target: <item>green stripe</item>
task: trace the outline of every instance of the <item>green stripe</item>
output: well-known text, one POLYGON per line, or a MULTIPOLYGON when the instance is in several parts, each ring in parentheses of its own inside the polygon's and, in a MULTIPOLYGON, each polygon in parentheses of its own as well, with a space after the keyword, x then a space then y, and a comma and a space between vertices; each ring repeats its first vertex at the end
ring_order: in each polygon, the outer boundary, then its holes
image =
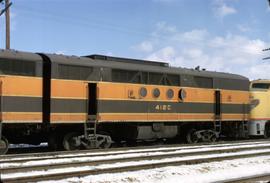
POLYGON ((1 99, 2 100, 2 104, 1 108, 2 112, 42 112, 42 98, 40 97, 27 97, 9 96, 2 96, 1 99))
MULTIPOLYGON (((129 101, 109 100, 102 100, 98 101, 98 112, 103 113, 214 113, 215 106, 214 103, 192 103, 178 102, 180 103, 172 102, 166 102, 144 101, 129 101), (164 109, 166 110, 160 110, 160 108, 164 109), (167 109, 169 108, 170 110, 167 109)), ((221 109, 222 113, 238 114, 241 113, 249 113, 249 105, 237 104, 222 104, 221 109)))
MULTIPOLYGON (((136 101, 128 100, 130 101, 110 100, 98 100, 98 112, 103 113, 214 113, 214 103, 204 103, 168 102, 144 101, 136 101), (162 109, 164 108, 166 110, 159 110, 156 108, 162 109)), ((29 97, 7 96, 2 96, 2 112, 42 112, 42 97, 29 97)), ((87 100, 83 99, 51 99, 51 113, 85 113, 87 110, 87 100)), ((221 109, 223 113, 238 114, 249 113, 249 105, 237 104, 222 104, 221 109)))

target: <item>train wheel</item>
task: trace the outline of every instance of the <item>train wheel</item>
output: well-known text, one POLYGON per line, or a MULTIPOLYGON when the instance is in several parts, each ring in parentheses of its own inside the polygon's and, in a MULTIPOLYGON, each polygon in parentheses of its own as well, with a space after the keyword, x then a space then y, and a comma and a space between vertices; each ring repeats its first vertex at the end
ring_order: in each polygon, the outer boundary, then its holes
POLYGON ((109 134, 109 133, 101 131, 100 133, 99 131, 100 137, 98 134, 97 137, 98 135, 97 139, 98 147, 103 149, 110 148, 112 144, 112 140, 109 134))
POLYGON ((268 123, 270 122, 266 123, 265 127, 264 136, 266 138, 270 138, 270 123, 268 123))
POLYGON ((81 146, 82 145, 78 142, 76 137, 80 136, 79 135, 78 133, 74 132, 69 132, 71 133, 67 133, 64 137, 63 140, 63 144, 64 150, 71 151, 75 150, 79 150, 81 146))
POLYGON ((199 139, 196 134, 196 129, 193 129, 189 130, 189 131, 186 136, 186 138, 187 142, 191 144, 196 143, 200 140, 199 139))
POLYGON ((213 134, 210 139, 210 142, 216 142, 218 140, 216 134, 213 134))
POLYGON ((0 155, 6 154, 8 150, 9 145, 8 140, 4 137, 2 135, 2 139, 0 141, 0 155))
POLYGON ((63 146, 62 141, 63 138, 62 135, 58 135, 55 133, 53 133, 49 135, 48 142, 48 146, 50 150, 55 151, 63 150, 63 146))

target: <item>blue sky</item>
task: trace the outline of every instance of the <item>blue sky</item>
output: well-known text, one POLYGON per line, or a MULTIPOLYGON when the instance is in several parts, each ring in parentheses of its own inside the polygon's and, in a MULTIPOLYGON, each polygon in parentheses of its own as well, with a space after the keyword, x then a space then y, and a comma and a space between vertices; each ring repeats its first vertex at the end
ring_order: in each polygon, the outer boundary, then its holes
MULTIPOLYGON (((209 70, 237 73, 244 75, 252 79, 263 78, 270 78, 270 62, 262 61, 263 57, 270 55, 261 51, 264 48, 270 47, 270 11, 266 0, 138 0, 21 0, 12 0, 13 4, 11 8, 11 45, 12 49, 34 52, 45 52, 72 55, 105 54, 109 55, 162 61, 166 61, 175 66, 193 68, 198 65, 209 70)), ((0 25, 0 46, 4 48, 4 27, 0 25)), ((0 20, 1 25, 5 25, 3 15, 0 20)))

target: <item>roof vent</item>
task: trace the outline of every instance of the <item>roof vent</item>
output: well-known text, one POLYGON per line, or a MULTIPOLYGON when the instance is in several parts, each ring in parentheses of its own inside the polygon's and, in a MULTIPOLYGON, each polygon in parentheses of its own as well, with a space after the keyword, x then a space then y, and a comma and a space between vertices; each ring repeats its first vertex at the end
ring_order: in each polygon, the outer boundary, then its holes
POLYGON ((144 60, 134 59, 126 58, 114 57, 102 55, 90 55, 88 56, 84 56, 90 58, 91 58, 95 60, 100 60, 111 61, 118 62, 129 63, 136 64, 149 65, 156 66, 169 67, 169 64, 165 62, 148 61, 144 60))

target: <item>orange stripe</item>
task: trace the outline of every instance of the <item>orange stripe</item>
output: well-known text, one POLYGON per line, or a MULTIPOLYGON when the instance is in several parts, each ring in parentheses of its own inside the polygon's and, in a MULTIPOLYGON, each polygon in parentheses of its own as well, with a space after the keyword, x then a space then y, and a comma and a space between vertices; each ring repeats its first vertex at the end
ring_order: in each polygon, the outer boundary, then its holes
POLYGON ((253 121, 260 120, 268 120, 266 121, 270 120, 270 118, 252 118, 249 120, 255 120, 253 121))
MULTIPOLYGON (((163 114, 157 113, 149 115, 145 114, 135 114, 137 113, 131 114, 133 113, 125 114, 119 114, 103 113, 98 116, 99 121, 214 121, 214 116, 211 112, 211 114, 179 114, 175 113, 167 114, 169 113, 163 114)), ((245 116, 242 114, 223 114, 222 117, 222 121, 231 120, 236 120, 240 121, 244 119, 247 120, 249 116, 245 116)))
MULTIPOLYGON (((213 121, 215 115, 211 114, 179 114, 175 113, 169 114, 168 113, 164 114, 153 114, 149 115, 145 114, 109 114, 103 113, 98 116, 99 122, 108 121, 112 122, 115 121, 146 121, 144 122, 151 121, 207 121, 213 121)), ((20 123, 30 122, 35 123, 40 123, 42 120, 42 113, 30 113, 8 112, 3 112, 2 117, 3 123, 15 122, 20 123)), ((51 123, 72 123, 85 122, 87 117, 86 114, 81 113, 77 114, 53 113, 51 116, 51 123)), ((249 116, 244 116, 241 114, 222 114, 222 121, 231 120, 236 120, 240 121, 244 119, 247 120, 249 116)))
POLYGON ((245 121, 249 120, 249 116, 247 113, 246 115, 242 114, 222 114, 221 117, 221 119, 225 121, 228 120, 240 120, 238 121, 247 120, 245 121))
POLYGON ((250 94, 247 90, 246 92, 241 91, 221 90, 221 102, 224 103, 241 104, 249 104, 249 100, 250 94))
MULTIPOLYGON (((161 100, 162 101, 166 101, 179 102, 178 93, 181 88, 184 88, 186 92, 186 97, 184 102, 195 102, 210 103, 214 103, 214 89, 189 88, 187 87, 164 86, 146 85, 141 85, 114 83, 98 83, 99 90, 98 95, 99 99, 116 100, 138 100, 157 101, 161 100), (147 96, 143 99, 139 94, 139 90, 144 86, 147 90, 147 96), (153 97, 152 93, 155 88, 159 88, 160 92, 160 97, 156 98, 153 97), (168 99, 166 95, 168 89, 172 89, 174 92, 174 96, 172 99, 168 99)), ((238 103, 242 104, 245 103, 249 103, 249 92, 242 91, 226 90, 221 90, 222 103, 233 103, 237 104, 238 103)))
POLYGON ((78 81, 57 80, 55 80, 54 78, 51 82, 51 96, 54 98, 83 98, 83 99, 87 98, 87 86, 88 86, 86 82, 78 81))
POLYGON ((32 113, 22 112, 24 113, 16 112, 2 112, 1 115, 3 123, 7 123, 11 122, 22 123, 28 122, 35 123, 41 123, 42 121, 42 113, 36 112, 38 113, 32 113))
POLYGON ((2 95, 7 96, 42 96, 42 80, 41 78, 33 77, 26 77, 8 76, 1 76, 0 79, 2 82, 2 87, 1 91, 2 95))
POLYGON ((81 122, 85 122, 87 118, 87 115, 82 113, 76 114, 72 113, 74 114, 58 113, 52 113, 51 116, 51 123, 70 123, 75 122, 73 123, 81 122))

